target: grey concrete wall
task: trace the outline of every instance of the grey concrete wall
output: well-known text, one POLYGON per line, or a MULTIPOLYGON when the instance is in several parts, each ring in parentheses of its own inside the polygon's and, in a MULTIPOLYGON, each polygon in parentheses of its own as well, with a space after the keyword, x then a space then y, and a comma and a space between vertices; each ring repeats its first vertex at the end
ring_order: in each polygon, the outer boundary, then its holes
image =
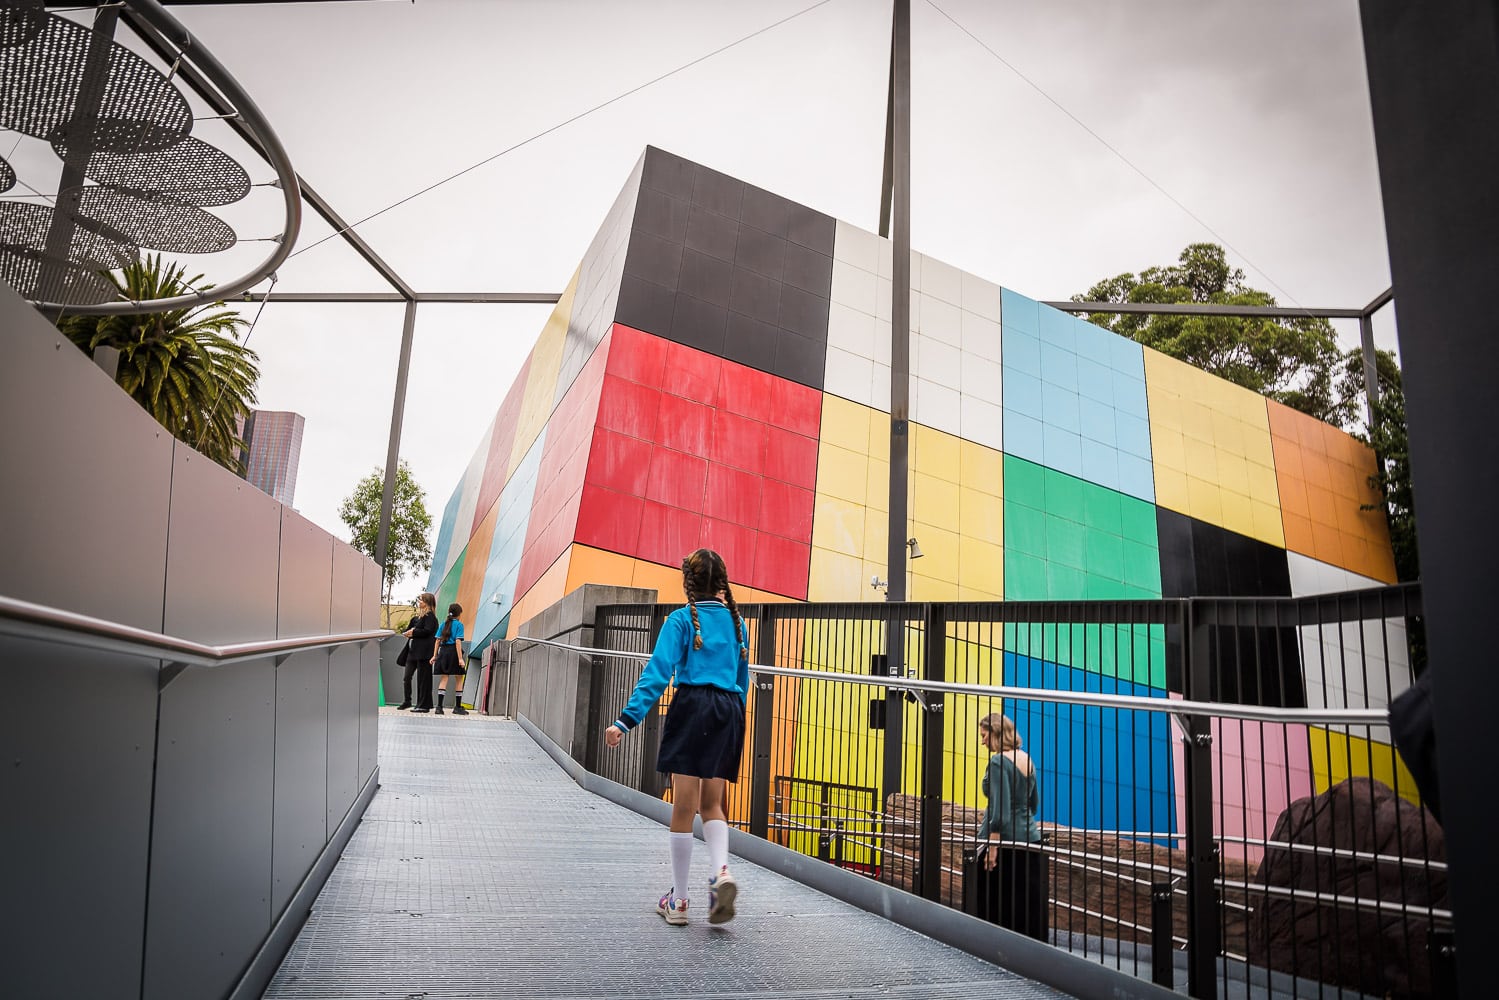
MULTIPOLYGON (((209 668, 165 669, 159 660, 84 651, 59 643, 4 636, 0 638, 0 678, 19 709, 0 730, 1 856, 13 860, 6 895, 25 904, 3 908, 4 994, 29 997, 215 997, 229 994, 325 848, 375 767, 378 659, 373 644, 209 668)), ((0 436, 0 547, 0 594, 211 644, 360 630, 378 625, 379 571, 373 562, 168 435, 89 360, 8 288, 0 284, 0 416, 13 431, 0 436)))
MULTIPOLYGON (((517 640, 514 655, 516 712, 527 717, 575 760, 583 762, 589 738, 591 658, 546 646, 529 646, 517 640)), ((594 646, 593 627, 596 610, 600 605, 653 603, 656 599, 655 590, 586 584, 525 623, 518 632, 523 637, 536 637, 578 646, 594 646)), ((601 706, 605 715, 618 711, 619 706, 601 706)))

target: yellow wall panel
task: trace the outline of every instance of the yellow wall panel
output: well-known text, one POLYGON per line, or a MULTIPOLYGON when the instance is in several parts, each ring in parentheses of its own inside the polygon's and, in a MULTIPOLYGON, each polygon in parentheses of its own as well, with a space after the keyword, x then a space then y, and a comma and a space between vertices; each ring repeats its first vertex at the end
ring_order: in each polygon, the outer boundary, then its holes
POLYGON ((817 479, 817 491, 819 495, 825 495, 862 505, 866 503, 869 475, 869 460, 867 456, 824 442, 819 447, 817 479))
POLYGON ((912 467, 920 470, 923 474, 955 484, 960 481, 960 438, 922 425, 913 423, 912 458, 912 467))
POLYGON ((821 418, 821 444, 834 445, 858 454, 868 454, 869 430, 868 408, 833 395, 824 394, 821 418))
POLYGON ((1003 500, 1001 496, 971 488, 965 485, 959 491, 959 529, 964 538, 993 545, 1002 545, 1004 540, 1003 529, 1003 500))
POLYGON ((812 536, 812 547, 861 558, 864 554, 865 524, 868 509, 864 505, 824 494, 818 494, 814 504, 814 528, 812 536))
POLYGON ((975 591, 991 596, 975 598, 959 598, 982 600, 1003 598, 1003 549, 1002 545, 966 538, 960 555, 958 582, 961 590, 975 591))
POLYGON ((808 600, 814 602, 848 601, 858 599, 854 595, 870 595, 870 599, 879 596, 868 585, 868 576, 864 572, 864 562, 861 556, 847 554, 813 546, 810 558, 808 588, 808 600))
POLYGON ((967 440, 960 440, 960 483, 969 488, 992 493, 997 496, 1001 495, 1003 478, 1003 456, 1001 452, 967 440))
POLYGON ((1284 545, 1269 419, 1264 397, 1147 348, 1144 355, 1158 505, 1279 546, 1284 545))
POLYGON ((1332 786, 1351 777, 1370 777, 1395 789, 1403 798, 1418 804, 1420 800, 1414 779, 1396 750, 1389 744, 1314 726, 1309 728, 1314 789, 1320 794, 1332 786))
POLYGON ((555 400, 563 350, 579 273, 575 272, 545 324, 531 353, 526 386, 517 420, 517 425, 506 477, 506 482, 515 471, 550 418, 555 400))

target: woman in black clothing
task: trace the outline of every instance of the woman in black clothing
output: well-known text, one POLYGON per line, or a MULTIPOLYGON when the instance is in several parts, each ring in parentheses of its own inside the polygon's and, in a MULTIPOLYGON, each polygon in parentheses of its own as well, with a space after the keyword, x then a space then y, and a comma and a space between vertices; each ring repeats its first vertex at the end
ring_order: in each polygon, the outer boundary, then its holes
POLYGON ((418 596, 418 615, 404 634, 411 640, 404 677, 406 699, 400 708, 410 707, 411 682, 413 670, 417 678, 416 707, 411 710, 417 713, 431 712, 433 702, 433 681, 432 660, 435 650, 435 639, 439 625, 435 612, 435 594, 423 593, 418 596))

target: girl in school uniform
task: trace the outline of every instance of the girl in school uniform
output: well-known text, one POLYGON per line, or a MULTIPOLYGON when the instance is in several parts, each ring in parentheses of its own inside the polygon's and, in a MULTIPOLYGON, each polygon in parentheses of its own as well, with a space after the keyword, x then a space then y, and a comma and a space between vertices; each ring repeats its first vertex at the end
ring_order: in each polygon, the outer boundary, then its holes
POLYGON ((666 618, 651 657, 618 720, 605 729, 605 741, 612 749, 651 712, 670 681, 677 685, 663 726, 657 769, 670 775, 674 794, 669 846, 674 885, 658 900, 657 912, 673 927, 687 924, 694 814, 700 814, 710 865, 708 923, 720 924, 733 919, 738 886, 728 870, 727 823, 724 808, 726 784, 737 780, 744 738, 749 673, 746 630, 730 588, 724 559, 711 549, 698 549, 682 561, 683 587, 688 604, 666 618))
POLYGON ((447 619, 437 631, 437 646, 432 661, 434 675, 439 677, 435 715, 444 715, 444 699, 450 679, 456 676, 453 715, 468 715, 461 705, 461 694, 467 667, 462 648, 464 635, 463 623, 458 619, 463 610, 461 604, 453 603, 449 605, 447 619))

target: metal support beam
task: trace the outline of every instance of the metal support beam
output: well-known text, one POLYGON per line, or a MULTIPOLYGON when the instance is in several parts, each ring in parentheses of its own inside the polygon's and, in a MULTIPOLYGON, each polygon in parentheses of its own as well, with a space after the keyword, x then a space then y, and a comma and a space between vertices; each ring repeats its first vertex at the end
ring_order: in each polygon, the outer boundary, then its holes
POLYGON ((894 143, 896 34, 892 23, 892 39, 887 94, 887 111, 884 154, 881 188, 881 201, 878 233, 883 238, 890 238, 891 209, 892 205, 892 182, 894 143))
POLYGON ((1379 398, 1379 391, 1376 350, 1373 336, 1372 315, 1367 313, 1359 318, 1361 348, 1363 359, 1363 370, 1366 383, 1366 399, 1367 427, 1372 435, 1375 421, 1375 408, 1379 398))
POLYGON ((1499 366, 1499 338, 1495 338, 1491 296, 1499 266, 1499 89, 1499 7, 1490 0, 1360 0, 1361 22, 1392 280, 1400 295, 1396 304, 1418 531, 1438 755, 1451 899, 1457 938, 1456 969, 1460 996, 1485 997, 1493 990, 1489 946, 1499 935, 1499 909, 1492 904, 1492 888, 1499 883, 1499 857, 1492 848, 1497 799, 1487 792, 1493 749, 1493 568, 1499 564, 1499 535, 1491 529, 1493 498, 1499 494, 1499 434, 1495 433, 1493 381, 1499 366))
MULTIPOLYGON (((1216 882, 1219 874, 1219 850, 1214 830, 1214 800, 1211 716, 1191 715, 1181 718, 1186 788, 1185 845, 1187 853, 1188 995, 1199 1000, 1216 1000, 1218 987, 1219 933, 1220 904, 1216 882)), ((1208 625, 1197 623, 1194 608, 1189 606, 1183 643, 1187 657, 1183 672, 1187 699, 1201 703, 1213 698, 1213 646, 1208 625)))
POLYGON ((262 296, 247 295, 246 300, 264 300, 274 303, 325 303, 348 304, 395 303, 413 301, 420 303, 460 304, 554 304, 560 300, 560 293, 482 292, 459 292, 415 293, 410 297, 396 292, 273 292, 262 296))
MULTIPOLYGON (((402 338, 392 408, 392 414, 375 561, 384 569, 386 562, 394 494, 399 462, 399 449, 401 438, 405 399, 414 337, 414 325, 417 305, 416 301, 407 301, 405 311, 402 338)), ((382 599, 385 590, 382 577, 382 599)))
POLYGON ((1069 313, 1189 315, 1295 319, 1316 318, 1341 319, 1359 319, 1365 315, 1366 309, 1344 308, 1304 308, 1300 307, 1225 305, 1202 303, 1130 303, 1062 301, 1042 301, 1041 304, 1069 313))
MULTIPOLYGON (((906 599, 907 497, 909 447, 910 231, 910 0, 895 0, 892 37, 892 65, 893 93, 891 194, 892 198, 892 310, 889 514, 887 548, 887 601, 898 602, 906 599)), ((897 643, 901 637, 892 634, 891 641, 897 643)))

